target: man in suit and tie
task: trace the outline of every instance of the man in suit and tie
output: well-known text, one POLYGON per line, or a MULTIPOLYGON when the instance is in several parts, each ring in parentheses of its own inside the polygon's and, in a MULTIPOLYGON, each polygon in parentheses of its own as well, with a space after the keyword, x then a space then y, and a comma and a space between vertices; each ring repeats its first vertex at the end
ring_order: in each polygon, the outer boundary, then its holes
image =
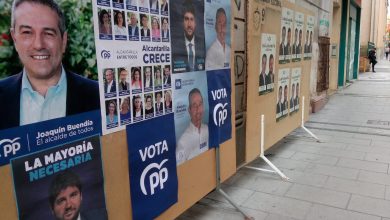
POLYGON ((104 73, 105 77, 104 88, 105 93, 111 93, 116 92, 116 84, 114 78, 114 73, 113 69, 109 68, 107 69, 105 69, 104 73))
POLYGON ((0 102, 7 106, 0 109, 1 120, 0 129, 4 129, 80 113, 95 110, 100 108, 99 88, 98 83, 66 70, 62 64, 63 55, 65 51, 68 39, 65 23, 65 18, 63 13, 56 2, 52 0, 40 1, 17 0, 13 2, 11 14, 11 27, 10 31, 16 50, 23 65, 23 70, 18 74, 11 76, 0 81, 0 102))
POLYGON ((169 31, 169 27, 168 18, 164 17, 162 19, 162 29, 161 34, 163 42, 166 38, 167 41, 169 38, 170 33, 169 31))
MULTIPOLYGON (((283 107, 283 111, 287 109, 288 107, 288 96, 287 98, 288 92, 288 87, 286 84, 284 87, 284 92, 283 97, 284 95, 283 107)), ((284 115, 283 112, 282 115, 284 115)))
POLYGON ((295 88, 295 84, 292 84, 291 89, 290 100, 290 104, 289 102, 290 106, 289 106, 290 108, 290 114, 293 110, 294 112, 294 98, 295 88))
POLYGON ((285 42, 286 32, 286 28, 284 25, 282 28, 282 40, 279 47, 279 55, 286 55, 285 48, 285 42))
POLYGON ((297 54, 298 38, 298 30, 299 29, 295 28, 294 41, 292 48, 292 54, 295 55, 297 54))
POLYGON ((183 29, 179 28, 175 33, 173 39, 175 39, 175 44, 172 45, 173 67, 173 72, 183 72, 200 71, 205 69, 205 45, 204 38, 200 35, 198 35, 196 29, 199 25, 200 29, 204 24, 197 24, 196 19, 196 14, 195 7, 191 0, 186 0, 183 5, 182 15, 183 17, 183 21, 182 25, 183 29))
POLYGON ((119 75, 120 81, 118 85, 119 87, 119 91, 125 91, 130 90, 130 86, 128 80, 127 82, 128 78, 128 73, 126 69, 122 68, 120 68, 119 71, 119 75))
POLYGON ((284 109, 284 107, 282 101, 282 93, 283 87, 281 86, 279 86, 278 95, 278 101, 276 107, 277 110, 276 111, 277 115, 278 114, 282 113, 281 114, 279 117, 281 116, 284 109))
POLYGON ((262 65, 261 72, 259 78, 260 91, 265 91, 266 89, 267 82, 268 80, 267 81, 266 68, 267 58, 266 54, 263 54, 262 59, 262 65))
POLYGON ((295 98, 294 102, 294 106, 298 107, 299 109, 299 83, 297 83, 296 86, 295 98))
POLYGON ((130 23, 128 27, 128 30, 130 38, 136 38, 137 41, 139 37, 139 31, 137 15, 136 13, 130 13, 130 23))
POLYGON ((164 82, 163 80, 164 87, 172 85, 171 84, 171 77, 170 66, 168 65, 167 64, 164 68, 164 82))
POLYGON ((156 114, 164 112, 163 111, 163 104, 161 100, 162 96, 162 92, 160 91, 161 92, 157 92, 155 93, 156 101, 155 106, 156 114))
POLYGON ((302 53, 302 33, 303 35, 302 30, 301 28, 299 31, 298 46, 297 44, 296 54, 299 55, 302 53))
POLYGON ((285 46, 284 50, 286 55, 291 55, 291 28, 288 28, 287 35, 287 44, 285 46))

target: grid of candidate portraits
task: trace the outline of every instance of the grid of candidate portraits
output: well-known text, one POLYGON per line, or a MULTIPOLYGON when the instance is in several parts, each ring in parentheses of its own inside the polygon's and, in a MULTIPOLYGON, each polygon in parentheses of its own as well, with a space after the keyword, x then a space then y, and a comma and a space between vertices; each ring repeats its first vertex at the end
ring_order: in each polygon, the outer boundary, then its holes
POLYGON ((109 129, 141 121, 173 112, 172 111, 172 96, 170 74, 170 65, 155 65, 151 66, 137 66, 118 68, 106 68, 103 70, 104 84, 105 110, 106 114, 106 128, 109 129))
POLYGON ((99 39, 104 40, 139 41, 146 42, 169 42, 170 37, 169 34, 169 17, 167 1, 163 0, 161 4, 159 0, 126 0, 125 2, 122 0, 97 0, 99 25, 99 39))
POLYGON ((306 16, 307 20, 306 25, 306 35, 304 28, 305 15, 303 13, 297 12, 287 8, 282 8, 281 31, 280 37, 279 54, 279 64, 284 64, 292 62, 297 62, 301 61, 302 57, 306 60, 311 59, 312 53, 312 48, 314 25, 315 25, 313 16, 306 16), (302 38, 305 37, 305 39, 302 38))
POLYGON ((294 68, 290 69, 288 68, 284 68, 279 70, 278 81, 276 107, 276 120, 277 122, 286 117, 290 114, 290 116, 299 111, 300 105, 300 95, 301 73, 301 68, 294 68))
MULTIPOLYGON (((171 68, 170 64, 158 63, 147 65, 143 63, 138 63, 135 65, 125 65, 121 67, 112 67, 106 66, 100 71, 103 73, 104 93, 104 105, 101 110, 105 112, 105 129, 109 130, 148 119, 171 113, 172 109, 171 68)), ((97 0, 98 26, 99 40, 106 41, 117 42, 122 45, 125 41, 130 43, 170 42, 169 29, 169 14, 167 5, 167 1, 149 0, 97 0)))

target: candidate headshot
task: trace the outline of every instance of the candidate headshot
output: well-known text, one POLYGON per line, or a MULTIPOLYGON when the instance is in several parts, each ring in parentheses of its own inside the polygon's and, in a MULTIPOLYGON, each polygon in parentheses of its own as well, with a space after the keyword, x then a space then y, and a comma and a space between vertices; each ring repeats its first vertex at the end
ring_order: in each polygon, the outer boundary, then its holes
POLYGON ((130 90, 129 76, 128 71, 124 68, 119 68, 118 71, 119 81, 118 85, 119 87, 119 91, 126 91, 130 90))
POLYGON ((108 11, 104 9, 102 9, 99 13, 99 32, 100 34, 111 35, 112 33, 111 18, 110 11, 108 11))
POLYGON ((103 73, 104 77, 104 92, 107 93, 115 93, 116 91, 116 86, 115 79, 114 70, 110 68, 106 68, 108 69, 104 69, 103 73))
MULTIPOLYGON (((187 0, 181 4, 181 12, 178 12, 178 19, 177 28, 175 28, 175 34, 173 37, 176 43, 172 45, 173 67, 173 73, 180 72, 200 71, 205 69, 205 43, 200 30, 197 29, 203 29, 203 19, 199 19, 203 17, 203 13, 197 13, 196 10, 202 8, 198 5, 195 5, 191 0, 187 0), (202 21, 202 23, 198 23, 198 21, 202 21)), ((179 7, 175 8, 178 9, 179 7)))
POLYGON ((117 105, 117 104, 116 100, 107 100, 106 103, 106 123, 107 127, 115 127, 118 123, 117 105))
POLYGON ((227 18, 225 10, 223 8, 219 8, 216 12, 215 23, 216 38, 207 51, 206 58, 206 69, 217 69, 229 67, 230 59, 230 45, 226 42, 227 22, 227 18))
POLYGON ((162 28, 161 33, 162 41, 164 42, 168 42, 169 40, 170 34, 169 27, 169 23, 168 18, 164 17, 162 17, 161 20, 162 28))
POLYGON ((150 40, 150 34, 149 23, 149 19, 148 15, 144 14, 140 14, 141 24, 141 40, 148 41, 150 40))
POLYGON ((37 122, 76 114, 93 110, 100 108, 99 93, 98 83, 66 70, 62 63, 63 55, 67 45, 68 35, 66 31, 65 18, 63 13, 55 1, 51 0, 43 1, 21 0, 14 0, 11 14, 11 26, 10 30, 14 45, 20 60, 23 65, 23 70, 18 74, 9 77, 0 81, 0 102, 8 105, 7 108, 0 108, 0 114, 2 118, 0 125, 0 129, 4 129, 37 122), (31 106, 37 106, 32 109, 31 106))
POLYGON ((107 219, 107 214, 102 211, 92 210, 94 211, 86 210, 82 210, 83 195, 82 192, 82 184, 79 176, 70 170, 66 170, 66 171, 59 173, 52 181, 48 190, 50 207, 53 215, 55 219, 60 220, 79 220, 94 219, 103 220, 107 219))
MULTIPOLYGON (((268 84, 268 76, 266 74, 267 59, 267 55, 265 54, 263 54, 262 57, 261 68, 261 72, 259 78, 259 85, 262 86, 266 86, 264 85, 268 84)), ((265 90, 264 88, 263 90, 265 90)))
POLYGON ((127 35, 127 32, 125 20, 125 15, 123 11, 115 10, 114 11, 114 34, 117 35, 127 35))
POLYGON ((198 88, 194 88, 189 92, 188 99, 188 111, 190 118, 189 124, 182 135, 179 139, 176 151, 176 155, 177 163, 179 164, 196 156, 203 152, 207 151, 209 147, 208 144, 208 125, 202 122, 202 120, 205 113, 202 94, 198 88))
POLYGON ((138 19, 138 15, 135 13, 131 12, 129 13, 128 14, 128 19, 130 16, 130 21, 128 23, 128 29, 129 39, 132 40, 138 40, 139 38, 139 34, 138 19))
POLYGON ((281 42, 279 48, 279 55, 286 55, 287 53, 287 51, 285 51, 285 42, 286 32, 286 28, 284 25, 282 28, 281 42))

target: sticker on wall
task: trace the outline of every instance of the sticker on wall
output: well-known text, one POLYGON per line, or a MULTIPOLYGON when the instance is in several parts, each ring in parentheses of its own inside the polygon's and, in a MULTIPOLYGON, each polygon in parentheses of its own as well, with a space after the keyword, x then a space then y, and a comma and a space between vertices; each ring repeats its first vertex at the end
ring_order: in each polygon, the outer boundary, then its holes
POLYGON ((279 69, 278 80, 278 82, 276 106, 276 119, 277 123, 279 121, 288 115, 288 94, 289 88, 288 90, 289 84, 290 70, 289 68, 279 69))
POLYGON ((279 63, 282 64, 289 63, 292 56, 292 47, 291 42, 292 44, 292 38, 294 11, 288 8, 283 7, 282 9, 281 28, 280 40, 279 51, 279 63))
POLYGON ((273 91, 274 89, 274 64, 276 49, 276 36, 272 34, 262 34, 261 41, 260 67, 259 80, 259 95, 263 95, 273 91))
POLYGON ((289 107, 289 114, 291 115, 294 113, 299 111, 300 103, 300 95, 301 75, 301 68, 293 68, 291 74, 291 81, 290 88, 291 88, 289 96, 290 96, 289 107))
POLYGON ((315 18, 312 16, 307 16, 306 27, 305 43, 304 50, 304 59, 306 60, 310 60, 312 56, 312 49, 313 35, 315 23, 315 18))
POLYGON ((292 48, 292 61, 295 62, 301 61, 302 56, 303 52, 303 42, 304 14, 299 12, 295 12, 294 34, 294 42, 292 48))

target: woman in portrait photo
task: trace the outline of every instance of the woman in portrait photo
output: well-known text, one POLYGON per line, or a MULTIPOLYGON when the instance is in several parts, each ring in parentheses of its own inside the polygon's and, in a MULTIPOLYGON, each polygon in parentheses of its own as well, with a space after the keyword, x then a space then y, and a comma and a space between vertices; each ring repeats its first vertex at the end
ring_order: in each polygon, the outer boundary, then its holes
POLYGON ((111 35, 112 33, 111 25, 110 14, 104 9, 100 11, 99 18, 99 33, 102 34, 111 35))
POLYGON ((155 16, 153 16, 152 19, 152 38, 157 39, 161 38, 160 37, 160 28, 159 19, 155 16))
POLYGON ((166 111, 169 110, 173 109, 172 108, 172 104, 171 91, 166 91, 165 94, 164 106, 166 111))
POLYGON ((155 75, 154 84, 155 88, 161 88, 162 86, 162 79, 160 66, 156 66, 154 67, 155 75))
POLYGON ((138 90, 142 89, 142 85, 141 76, 140 68, 139 67, 135 67, 133 68, 132 77, 131 86, 132 90, 138 90))
POLYGON ((114 34, 117 35, 127 35, 127 30, 124 17, 124 13, 120 11, 113 11, 115 12, 114 21, 114 34))
POLYGON ((130 97, 125 97, 127 98, 123 98, 122 101, 120 108, 120 118, 121 122, 125 120, 131 119, 130 118, 131 114, 130 113, 130 97))
POLYGON ((148 117, 153 117, 154 111, 152 97, 151 95, 146 95, 145 100, 145 115, 146 117, 150 116, 148 117))
POLYGON ((110 125, 115 124, 118 122, 118 119, 116 107, 116 102, 113 100, 112 100, 108 102, 108 109, 106 117, 106 125, 110 125))

